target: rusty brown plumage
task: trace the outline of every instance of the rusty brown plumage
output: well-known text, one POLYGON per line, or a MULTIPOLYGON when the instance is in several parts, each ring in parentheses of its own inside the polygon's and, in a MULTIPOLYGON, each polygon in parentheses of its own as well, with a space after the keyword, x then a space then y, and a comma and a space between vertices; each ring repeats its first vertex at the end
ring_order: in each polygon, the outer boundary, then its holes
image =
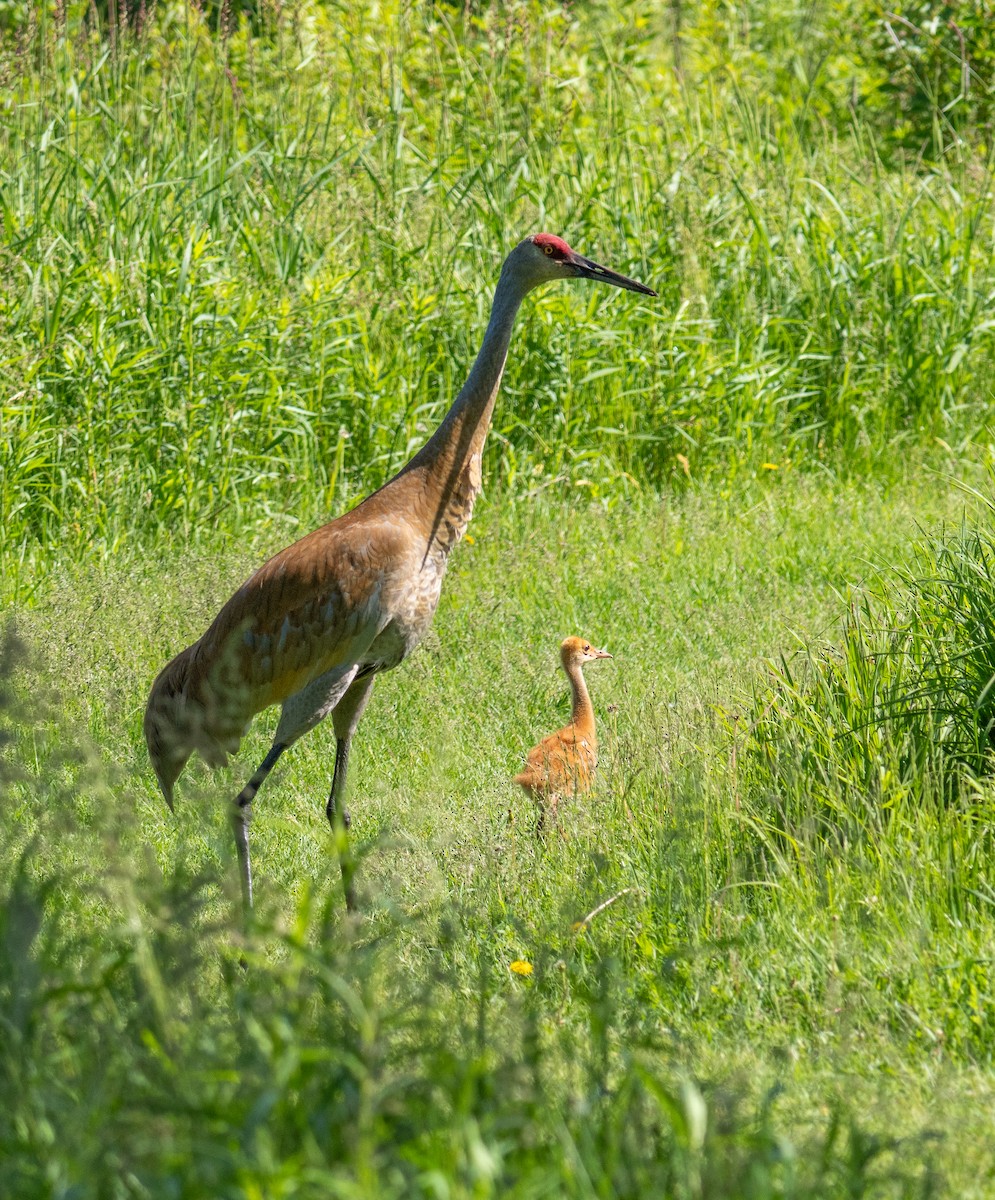
POLYGON ((481 455, 507 355, 512 326, 524 295, 543 282, 580 277, 655 296, 651 290, 575 254, 561 239, 535 234, 513 249, 502 268, 485 337, 467 381, 432 438, 394 478, 352 510, 272 557, 234 593, 202 636, 168 663, 153 684, 143 723, 150 757, 164 796, 172 808, 175 782, 195 751, 211 765, 227 762, 256 714, 276 703, 283 707, 270 752, 235 800, 233 820, 245 906, 253 904, 248 832, 252 800, 282 752, 329 715, 336 735, 335 767, 326 812, 337 834, 348 906, 354 906, 347 838, 348 815, 342 806, 350 744, 376 675, 399 664, 415 647, 429 627, 437 605, 449 555, 469 521, 481 481, 481 455))
POLYGON ((389 566, 398 559, 400 549, 397 525, 377 520, 376 504, 371 511, 362 515, 360 508, 320 529, 274 556, 235 592, 200 639, 175 657, 163 670, 153 684, 145 716, 145 732, 152 762, 166 799, 172 805, 172 786, 192 752, 197 751, 212 765, 223 764, 236 749, 253 715, 276 703, 281 703, 333 668, 345 664, 377 627, 376 607, 389 566))
POLYGON ((571 684, 573 704, 570 723, 544 738, 528 752, 526 769, 513 778, 538 805, 540 829, 546 816, 555 817, 561 799, 589 791, 599 759, 594 711, 583 674, 583 667, 587 662, 613 657, 605 651, 594 648, 588 640, 580 637, 569 637, 562 642, 560 650, 561 664, 571 684))

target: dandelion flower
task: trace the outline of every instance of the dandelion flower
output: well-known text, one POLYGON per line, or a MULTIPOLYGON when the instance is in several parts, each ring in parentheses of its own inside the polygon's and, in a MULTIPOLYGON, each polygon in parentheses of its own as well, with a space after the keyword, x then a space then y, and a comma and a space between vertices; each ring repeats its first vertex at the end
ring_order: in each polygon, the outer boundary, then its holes
POLYGON ((520 960, 516 960, 510 963, 510 970, 514 973, 521 976, 530 976, 533 972, 532 964, 526 961, 520 960))

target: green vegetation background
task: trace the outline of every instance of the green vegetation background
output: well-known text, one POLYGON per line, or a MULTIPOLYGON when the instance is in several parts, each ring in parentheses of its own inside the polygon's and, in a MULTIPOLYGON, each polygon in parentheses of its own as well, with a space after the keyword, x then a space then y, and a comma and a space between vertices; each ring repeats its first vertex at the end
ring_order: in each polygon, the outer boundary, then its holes
POLYGON ((746 3, 442 5, 24 3, 0 1, 0 593, 14 619, 3 642, 0 780, 0 1167, 9 1196, 989 1196, 995 1188, 991 729, 995 645, 990 444, 995 318, 991 135, 995 23, 989 4, 746 3), (172 817, 149 779, 139 720, 150 680, 264 556, 377 487, 436 426, 474 356, 502 255, 538 227, 659 289, 659 301, 565 285, 530 300, 520 319, 486 457, 484 501, 452 567, 432 636, 408 665, 381 681, 358 740, 351 793, 367 916, 346 923, 323 815, 331 732, 313 733, 266 788, 253 830, 262 902, 252 936, 238 933, 226 800, 266 750, 263 718, 229 772, 189 771, 172 817), (605 744, 599 786, 543 845, 510 781, 525 751, 564 711, 554 648, 567 632, 607 641, 617 658, 589 672, 605 744))

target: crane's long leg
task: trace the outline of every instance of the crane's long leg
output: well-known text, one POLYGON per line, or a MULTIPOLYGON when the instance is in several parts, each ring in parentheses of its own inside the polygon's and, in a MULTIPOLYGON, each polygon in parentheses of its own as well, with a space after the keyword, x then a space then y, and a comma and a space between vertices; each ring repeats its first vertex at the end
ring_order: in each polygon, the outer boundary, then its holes
POLYGON ((336 840, 347 910, 355 911, 357 907, 353 883, 356 865, 350 850, 348 834, 352 819, 343 803, 345 790, 351 741, 370 696, 375 675, 371 674, 354 682, 331 714, 336 735, 336 758, 332 784, 325 811, 336 840))
POLYGON ((239 866, 243 906, 243 914, 247 916, 253 905, 253 896, 248 831, 252 813, 251 805, 256 794, 286 747, 283 743, 275 742, 263 762, 248 782, 235 800, 232 817, 239 866))
POLYGON ((344 793, 351 737, 344 737, 336 740, 336 755, 333 779, 326 808, 326 812, 337 846, 347 911, 355 911, 357 906, 353 884, 355 865, 349 847, 348 834, 351 824, 351 818, 348 810, 341 802, 344 793))

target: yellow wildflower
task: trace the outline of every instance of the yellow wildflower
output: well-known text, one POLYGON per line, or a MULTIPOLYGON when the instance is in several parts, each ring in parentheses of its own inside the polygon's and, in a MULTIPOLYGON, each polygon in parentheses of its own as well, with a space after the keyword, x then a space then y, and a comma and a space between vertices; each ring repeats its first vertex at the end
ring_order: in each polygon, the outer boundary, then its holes
POLYGON ((533 972, 532 964, 526 961, 520 960, 516 960, 510 963, 510 970, 514 973, 523 976, 530 976, 533 972))

